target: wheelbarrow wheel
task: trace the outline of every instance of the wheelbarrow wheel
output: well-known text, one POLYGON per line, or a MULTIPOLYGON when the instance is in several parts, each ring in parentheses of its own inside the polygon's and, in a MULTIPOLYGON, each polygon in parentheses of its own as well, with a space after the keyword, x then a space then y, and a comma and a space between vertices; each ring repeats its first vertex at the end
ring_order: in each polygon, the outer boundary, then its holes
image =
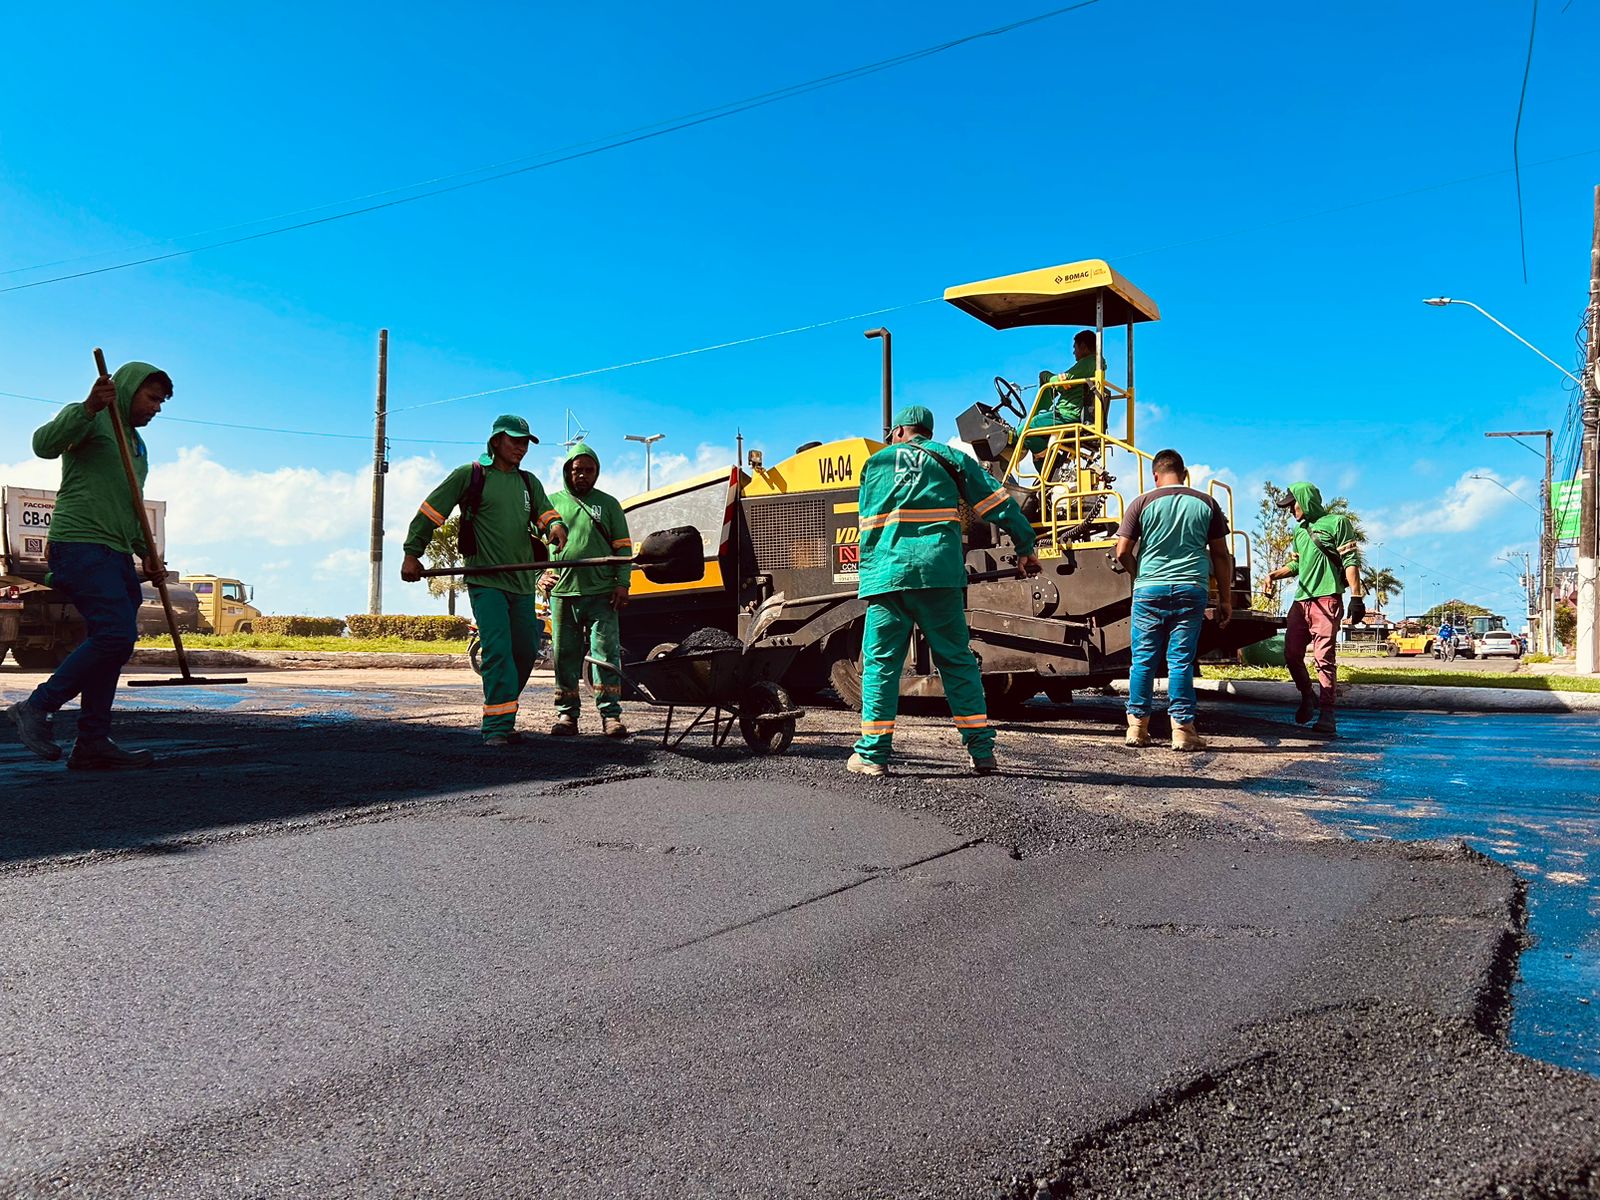
POLYGON ((757 755, 774 755, 783 753, 793 741, 796 725, 795 717, 775 718, 768 715, 790 710, 793 706, 788 693, 779 684, 769 681, 760 681, 750 686, 741 697, 739 709, 740 729, 745 741, 757 755))

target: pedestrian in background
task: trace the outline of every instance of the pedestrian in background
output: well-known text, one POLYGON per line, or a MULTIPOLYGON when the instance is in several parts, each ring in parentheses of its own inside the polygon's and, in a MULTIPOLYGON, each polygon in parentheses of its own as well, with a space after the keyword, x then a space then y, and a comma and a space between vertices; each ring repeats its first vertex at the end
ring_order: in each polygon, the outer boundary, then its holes
POLYGON ((128 439, 135 477, 142 487, 149 470, 148 448, 138 430, 148 425, 173 393, 170 376, 147 363, 131 362, 96 380, 84 402, 69 405, 33 435, 33 452, 43 459, 62 458, 62 478, 52 515, 47 551, 50 585, 69 599, 84 620, 88 637, 29 697, 6 710, 24 744, 41 759, 58 760, 62 751, 54 739, 51 716, 75 696, 81 698, 77 737, 67 764, 70 769, 119 769, 149 767, 154 760, 150 750, 127 751, 110 739, 111 712, 121 669, 133 654, 142 592, 133 556, 141 558, 145 576, 156 583, 167 573, 153 546, 146 545, 109 410, 115 404, 128 439))
POLYGON ((975 518, 998 524, 1013 540, 1019 573, 1037 573, 1036 534, 1018 505, 973 458, 932 440, 933 416, 927 408, 913 404, 898 411, 889 444, 869 457, 861 470, 858 509, 860 560, 857 594, 868 602, 864 626, 861 735, 846 768, 853 773, 887 775, 898 705, 900 676, 914 629, 921 629, 939 673, 952 715, 976 775, 995 773, 994 732, 989 726, 980 670, 971 648, 965 608, 966 573, 960 507, 965 501, 975 518))
MULTIPOLYGON (((586 674, 584 656, 615 665, 620 661, 619 614, 629 601, 631 566, 621 563, 615 567, 547 572, 545 578, 551 597, 556 719, 549 732, 557 736, 577 734, 581 704, 580 682, 586 674)), ((562 469, 566 488, 550 498, 570 534, 564 548, 555 559, 630 555, 632 546, 625 515, 618 500, 595 486, 600 470, 598 454, 581 441, 570 449, 562 469)), ((630 734, 622 718, 620 674, 595 670, 594 683, 597 705, 605 737, 624 738, 630 734)))
POLYGON ((1194 675, 1211 579, 1217 580, 1217 620, 1224 627, 1231 618, 1233 566, 1226 518, 1214 498, 1186 485, 1187 469, 1178 451, 1164 448, 1152 460, 1155 488, 1138 496, 1127 508, 1117 534, 1114 555, 1134 579, 1132 598, 1132 659, 1127 706, 1127 746, 1148 746, 1154 679, 1165 657, 1172 749, 1182 751, 1203 750, 1207 744, 1197 731, 1194 675))
POLYGON ((1348 585, 1351 595, 1348 619, 1359 624, 1365 615, 1358 540, 1347 516, 1327 512, 1318 488, 1307 481, 1291 484, 1277 506, 1290 511, 1297 522, 1291 552, 1284 566, 1268 574, 1263 585, 1264 595, 1275 596, 1277 580, 1297 578, 1296 593, 1289 609, 1285 639, 1286 665, 1301 694, 1294 720, 1303 725, 1315 720, 1314 731, 1329 736, 1336 736, 1336 638, 1344 614, 1343 593, 1348 585), (1305 662, 1308 646, 1316 666, 1320 691, 1313 687, 1305 662))
POLYGON ((540 570, 473 574, 470 568, 534 562, 544 557, 540 535, 548 537, 558 550, 566 545, 568 530, 536 476, 519 468, 530 443, 537 443, 524 418, 506 413, 495 420, 485 455, 456 469, 424 500, 408 528, 400 577, 411 583, 423 578, 420 558, 435 531, 458 505, 461 511, 459 542, 465 565, 469 599, 481 641, 483 701, 481 732, 485 746, 498 748, 520 739, 515 727, 520 695, 537 660, 540 627, 535 600, 540 570))

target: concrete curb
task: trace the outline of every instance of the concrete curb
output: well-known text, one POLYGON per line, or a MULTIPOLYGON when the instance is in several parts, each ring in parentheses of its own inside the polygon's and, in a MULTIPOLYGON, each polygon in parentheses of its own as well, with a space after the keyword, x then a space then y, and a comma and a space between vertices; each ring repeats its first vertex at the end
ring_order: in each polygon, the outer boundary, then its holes
MULTIPOLYGON (((1384 710, 1413 710, 1455 712, 1600 712, 1600 693, 1564 692, 1481 687, 1374 684, 1345 684, 1339 688, 1339 704, 1341 708, 1384 710)), ((1300 693, 1291 682, 1196 679, 1196 691, 1236 700, 1294 706, 1300 693)))
MULTIPOLYGON (((185 651, 191 669, 248 668, 287 670, 301 669, 312 670, 378 668, 433 669, 471 669, 466 654, 335 652, 200 649, 185 651)), ((152 648, 137 648, 129 665, 134 668, 167 667, 177 669, 177 655, 172 649, 152 648)))

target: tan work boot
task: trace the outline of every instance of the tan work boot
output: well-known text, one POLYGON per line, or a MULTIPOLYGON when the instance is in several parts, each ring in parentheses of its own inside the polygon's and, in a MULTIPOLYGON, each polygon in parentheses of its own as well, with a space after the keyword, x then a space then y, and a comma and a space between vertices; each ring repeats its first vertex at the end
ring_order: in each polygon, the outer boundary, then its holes
POLYGON ((549 732, 553 736, 571 736, 578 734, 578 727, 576 717, 562 713, 551 726, 549 732))
POLYGON ((1146 716, 1141 717, 1129 715, 1125 744, 1130 747, 1144 747, 1153 744, 1149 733, 1150 717, 1146 716))
POLYGON ((1193 723, 1187 724, 1174 724, 1172 729, 1171 748, 1178 751, 1192 751, 1203 750, 1207 748, 1207 741, 1199 735, 1193 723))
POLYGON ((611 738, 622 739, 630 736, 630 732, 621 717, 605 717, 602 722, 604 736, 611 738))
POLYGON ((847 764, 847 772, 871 776, 887 776, 889 772, 886 765, 865 760, 858 754, 853 753, 847 764))

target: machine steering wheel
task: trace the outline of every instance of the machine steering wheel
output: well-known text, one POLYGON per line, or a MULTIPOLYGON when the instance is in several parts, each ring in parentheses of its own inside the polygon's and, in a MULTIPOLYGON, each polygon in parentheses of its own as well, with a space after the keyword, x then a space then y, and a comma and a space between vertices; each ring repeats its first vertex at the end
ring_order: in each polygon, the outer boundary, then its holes
POLYGON ((1000 407, 1009 408, 1016 414, 1019 419, 1027 419, 1027 408, 1023 403, 1020 389, 1017 385, 997 375, 994 379, 994 385, 999 398, 1000 407))

